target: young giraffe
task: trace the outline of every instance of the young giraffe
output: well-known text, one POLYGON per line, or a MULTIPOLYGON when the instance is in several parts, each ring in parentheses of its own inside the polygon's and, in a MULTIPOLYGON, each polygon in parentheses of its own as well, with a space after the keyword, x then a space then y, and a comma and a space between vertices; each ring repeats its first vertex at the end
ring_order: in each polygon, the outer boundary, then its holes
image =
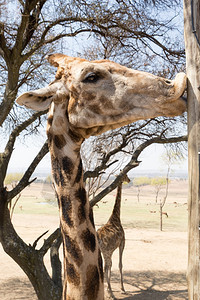
POLYGON ((116 196, 115 203, 112 213, 107 223, 103 226, 97 230, 97 235, 101 252, 102 252, 104 259, 104 274, 106 278, 109 296, 110 295, 114 300, 115 298, 111 288, 110 281, 111 275, 112 259, 112 255, 115 250, 119 247, 119 267, 120 273, 121 289, 124 293, 125 291, 123 283, 122 264, 122 256, 125 244, 125 235, 124 230, 121 223, 120 216, 121 204, 122 186, 123 182, 129 183, 131 181, 126 174, 122 178, 117 188, 117 192, 116 196))
POLYGON ((87 198, 83 181, 83 173, 80 152, 81 145, 85 139, 93 135, 97 135, 108 130, 120 127, 138 120, 162 116, 172 116, 179 115, 185 111, 187 104, 180 98, 186 87, 186 75, 180 72, 173 81, 162 78, 143 72, 132 70, 110 61, 104 60, 90 62, 84 59, 70 57, 60 54, 53 54, 48 57, 49 62, 58 68, 55 80, 46 87, 41 89, 27 92, 18 97, 17 103, 25 106, 34 110, 44 110, 50 107, 47 128, 53 175, 60 208, 60 221, 64 244, 64 271, 63 300, 104 300, 103 272, 102 262, 93 220, 93 214, 87 198))

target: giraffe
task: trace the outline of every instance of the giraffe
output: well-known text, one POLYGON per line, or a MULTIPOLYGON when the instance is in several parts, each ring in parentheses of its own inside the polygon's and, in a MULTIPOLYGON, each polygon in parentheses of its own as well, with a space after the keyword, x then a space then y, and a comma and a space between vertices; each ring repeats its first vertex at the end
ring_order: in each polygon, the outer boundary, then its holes
POLYGON ((115 299, 110 283, 111 274, 112 260, 112 255, 115 250, 119 247, 119 263, 120 277, 121 289, 124 293, 125 291, 123 283, 122 264, 122 256, 125 244, 125 235, 124 230, 121 223, 120 216, 121 204, 122 186, 123 182, 129 183, 130 179, 128 177, 126 173, 121 179, 118 185, 114 208, 110 217, 107 223, 103 226, 97 230, 97 235, 99 243, 100 249, 104 258, 104 274, 106 278, 107 283, 107 287, 109 295, 114 299, 115 299))
POLYGON ((185 101, 181 97, 186 87, 186 75, 182 73, 177 74, 175 80, 164 79, 145 72, 135 71, 108 60, 92 61, 56 53, 48 56, 48 61, 57 68, 55 80, 47 86, 37 90, 28 91, 19 96, 16 100, 18 104, 37 111, 43 111, 49 108, 47 124, 47 134, 51 159, 52 170, 59 206, 60 221, 63 238, 64 260, 63 300, 104 300, 104 293, 102 261, 95 229, 92 210, 87 197, 83 180, 83 171, 80 151, 81 145, 85 139, 93 135, 97 135, 103 132, 120 127, 138 120, 162 116, 173 116, 182 114, 186 109, 185 101))

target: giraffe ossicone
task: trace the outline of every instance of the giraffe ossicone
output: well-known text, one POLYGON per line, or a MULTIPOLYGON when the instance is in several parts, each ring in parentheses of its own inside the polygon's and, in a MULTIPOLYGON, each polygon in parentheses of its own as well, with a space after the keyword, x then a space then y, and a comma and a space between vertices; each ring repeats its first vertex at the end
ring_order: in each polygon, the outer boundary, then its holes
POLYGON ((47 133, 51 158, 52 170, 59 203, 60 219, 64 248, 64 269, 63 300, 103 300, 104 296, 102 263, 92 213, 86 193, 83 181, 83 174, 80 150, 82 142, 91 135, 97 135, 103 132, 120 127, 138 120, 151 118, 159 116, 174 116, 182 114, 186 109, 186 103, 181 97, 186 87, 186 75, 182 73, 177 74, 175 80, 164 79, 145 72, 135 71, 108 60, 88 61, 84 59, 71 57, 61 54, 53 54, 48 57, 49 62, 57 68, 55 80, 46 87, 24 93, 17 98, 17 103, 38 111, 42 111, 50 107, 47 125, 47 133))

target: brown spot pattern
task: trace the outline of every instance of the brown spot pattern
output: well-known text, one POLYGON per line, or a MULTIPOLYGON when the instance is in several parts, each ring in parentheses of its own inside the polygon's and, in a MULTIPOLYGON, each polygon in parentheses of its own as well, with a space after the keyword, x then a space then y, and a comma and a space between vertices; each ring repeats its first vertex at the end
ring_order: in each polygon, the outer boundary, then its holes
POLYGON ((100 108, 98 104, 92 104, 94 105, 89 105, 89 108, 93 113, 101 115, 99 114, 102 114, 102 110, 100 108))
POLYGON ((80 95, 76 88, 73 86, 72 86, 70 91, 72 98, 74 98, 77 102, 78 100, 80 95))
POLYGON ((69 180, 71 179, 71 175, 73 172, 73 170, 74 166, 72 160, 68 157, 66 156, 62 158, 62 167, 69 180))
POLYGON ((74 264, 72 264, 67 261, 66 262, 66 266, 67 278, 68 282, 74 284, 75 286, 79 286, 80 284, 80 277, 78 273, 73 265, 74 264))
POLYGON ((104 96, 102 96, 99 98, 99 102, 103 105, 102 106, 107 108, 108 109, 113 109, 113 105, 109 99, 104 96))
POLYGON ((53 120, 53 115, 50 115, 47 120, 48 123, 51 127, 53 120))
POLYGON ((63 135, 55 135, 53 138, 54 143, 58 149, 61 149, 66 145, 66 141, 63 135))
POLYGON ((77 173, 75 180, 74 184, 75 183, 79 183, 82 177, 83 168, 82 165, 82 161, 80 158, 80 160, 77 173))
POLYGON ((78 215, 80 222, 80 224, 84 222, 86 218, 85 203, 86 205, 86 192, 84 188, 82 187, 80 188, 76 191, 75 196, 78 200, 80 203, 78 210, 78 215))
POLYGON ((55 182, 57 185, 61 184, 61 186, 64 186, 65 184, 64 178, 62 172, 59 161, 57 158, 52 156, 52 171, 55 182))
POLYGON ((81 204, 80 203, 78 210, 78 216, 80 224, 82 224, 86 219, 86 214, 85 207, 81 204))
POLYGON ((82 138, 81 137, 81 136, 74 132, 70 129, 69 129, 68 133, 70 137, 72 140, 73 141, 76 143, 76 142, 80 142, 82 138))
POLYGON ((85 248, 89 251, 90 251, 94 252, 96 248, 96 241, 95 236, 88 228, 82 232, 81 237, 82 240, 85 248))
POLYGON ((96 94, 92 92, 88 92, 84 91, 81 93, 81 97, 86 101, 91 101, 95 99, 96 95, 96 94))
POLYGON ((80 249, 77 243, 78 242, 76 242, 70 238, 66 233, 64 238, 65 240, 65 244, 67 252, 69 253, 74 260, 79 267, 81 265, 83 261, 83 257, 80 249))
POLYGON ((89 265, 87 268, 86 277, 86 287, 85 294, 88 298, 88 300, 92 300, 97 299, 98 294, 99 290, 99 273, 97 267, 93 265, 89 265))
POLYGON ((89 218, 93 227, 95 228, 94 219, 93 210, 90 206, 89 217, 89 218))
POLYGON ((72 212, 72 206, 71 201, 69 196, 61 196, 60 199, 62 211, 62 215, 63 215, 65 221, 69 227, 73 227, 72 212))
POLYGON ((47 131, 48 142, 49 148, 51 145, 52 140, 53 138, 53 134, 52 136, 51 132, 47 131))

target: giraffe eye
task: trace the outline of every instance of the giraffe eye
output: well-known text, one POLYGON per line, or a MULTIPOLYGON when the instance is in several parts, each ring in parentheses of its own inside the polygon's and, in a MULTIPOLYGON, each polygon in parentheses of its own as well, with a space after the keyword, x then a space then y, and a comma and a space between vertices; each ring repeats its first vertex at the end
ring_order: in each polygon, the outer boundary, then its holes
POLYGON ((86 83, 96 83, 100 78, 99 74, 92 72, 88 74, 87 75, 83 81, 81 82, 86 83))

